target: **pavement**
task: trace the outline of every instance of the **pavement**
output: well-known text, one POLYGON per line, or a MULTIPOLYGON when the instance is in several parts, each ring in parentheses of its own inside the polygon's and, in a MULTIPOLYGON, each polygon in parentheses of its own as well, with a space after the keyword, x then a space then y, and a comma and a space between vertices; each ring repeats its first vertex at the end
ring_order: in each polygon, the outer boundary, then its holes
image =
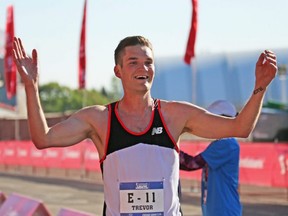
MULTIPOLYGON (((0 168, 0 191, 4 193, 7 197, 12 193, 17 193, 37 199, 42 200, 44 204, 53 216, 57 214, 61 208, 67 208, 89 213, 97 216, 102 215, 103 199, 103 187, 101 174, 97 173, 80 173, 76 171, 72 171, 54 170, 25 170, 17 168, 6 170, 0 168)), ((240 185, 240 192, 241 202, 243 205, 243 216, 288 216, 288 188, 263 187, 251 185, 240 185)), ((185 179, 181 179, 182 193, 182 201, 181 207, 185 216, 201 216, 200 199, 200 193, 199 182, 185 179)))

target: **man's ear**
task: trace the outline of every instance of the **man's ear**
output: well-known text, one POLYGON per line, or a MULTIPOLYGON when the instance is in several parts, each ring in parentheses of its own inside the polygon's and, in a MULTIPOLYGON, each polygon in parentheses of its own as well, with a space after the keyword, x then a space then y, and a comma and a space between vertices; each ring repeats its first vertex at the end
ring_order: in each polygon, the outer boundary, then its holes
POLYGON ((120 67, 119 65, 115 65, 114 68, 114 73, 116 77, 121 78, 120 70, 119 66, 120 67))

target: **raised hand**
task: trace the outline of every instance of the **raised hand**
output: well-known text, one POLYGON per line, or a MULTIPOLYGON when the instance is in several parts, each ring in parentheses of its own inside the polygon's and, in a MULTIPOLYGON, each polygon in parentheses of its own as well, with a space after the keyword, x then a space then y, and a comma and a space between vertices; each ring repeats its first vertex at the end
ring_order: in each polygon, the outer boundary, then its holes
POLYGON ((27 55, 22 43, 21 39, 16 37, 14 38, 13 49, 13 53, 14 61, 17 67, 19 73, 21 77, 22 81, 25 85, 26 86, 32 85, 37 86, 39 77, 38 70, 38 65, 37 52, 34 48, 32 51, 32 58, 27 55))
MULTIPOLYGON (((257 90, 256 93, 265 89, 275 77, 277 70, 277 65, 276 56, 273 52, 269 50, 264 50, 266 51, 262 52, 256 64, 256 69, 255 73, 256 77, 255 89, 257 90)), ((255 90, 254 93, 255 95, 255 90)))

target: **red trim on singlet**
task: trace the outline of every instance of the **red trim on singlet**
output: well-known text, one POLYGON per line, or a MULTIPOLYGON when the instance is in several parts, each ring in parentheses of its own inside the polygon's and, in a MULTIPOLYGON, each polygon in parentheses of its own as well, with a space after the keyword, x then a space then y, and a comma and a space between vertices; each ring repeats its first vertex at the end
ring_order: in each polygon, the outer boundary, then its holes
POLYGON ((179 154, 180 150, 176 142, 170 132, 166 124, 166 120, 165 122, 164 118, 162 114, 161 107, 161 102, 158 98, 157 100, 158 104, 158 110, 161 120, 166 131, 169 137, 173 143, 175 147, 175 149, 179 154))
POLYGON ((108 118, 107 129, 106 136, 105 145, 105 149, 103 157, 101 158, 99 162, 102 163, 106 158, 108 146, 109 137, 110 137, 111 122, 112 108, 110 103, 108 106, 108 118))
POLYGON ((148 125, 145 129, 144 131, 140 132, 135 132, 127 128, 123 122, 122 121, 119 115, 118 110, 118 106, 119 102, 117 102, 115 106, 115 113, 116 117, 123 128, 129 133, 133 135, 138 136, 142 135, 148 132, 151 127, 152 123, 153 125, 154 115, 154 110, 153 108, 152 113, 149 124, 148 125))

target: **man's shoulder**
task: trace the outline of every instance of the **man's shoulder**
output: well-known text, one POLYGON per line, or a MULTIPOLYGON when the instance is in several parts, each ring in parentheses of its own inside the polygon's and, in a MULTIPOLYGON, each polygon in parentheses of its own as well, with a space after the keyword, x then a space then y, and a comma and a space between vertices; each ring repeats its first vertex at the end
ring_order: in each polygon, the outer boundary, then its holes
POLYGON ((196 107, 195 105, 189 102, 185 101, 168 100, 158 99, 155 100, 162 105, 160 106, 162 107, 169 108, 182 109, 186 107, 188 108, 195 107, 196 107))
POLYGON ((102 111, 108 110, 108 109, 110 105, 110 104, 106 105, 93 105, 85 107, 80 110, 81 112, 81 110, 85 112, 102 111))
POLYGON ((93 106, 88 106, 81 109, 77 111, 72 115, 76 117, 89 118, 94 118, 94 117, 98 118, 105 117, 106 115, 107 112, 108 114, 109 106, 107 105, 91 105, 93 106))

